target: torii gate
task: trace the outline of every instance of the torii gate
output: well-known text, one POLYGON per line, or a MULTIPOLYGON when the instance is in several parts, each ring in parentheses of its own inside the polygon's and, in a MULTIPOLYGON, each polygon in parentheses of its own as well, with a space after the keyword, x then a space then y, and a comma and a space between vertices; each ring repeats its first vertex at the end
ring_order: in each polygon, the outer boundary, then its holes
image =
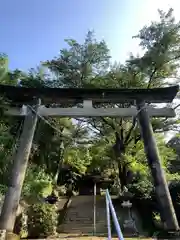
POLYGON ((164 173, 162 169, 161 163, 150 120, 150 117, 175 117, 175 111, 171 108, 154 108, 146 106, 146 103, 165 103, 172 102, 179 90, 179 86, 151 89, 87 89, 51 88, 30 88, 0 85, 0 94, 10 100, 10 106, 3 106, 7 107, 4 113, 11 116, 20 116, 25 118, 23 129, 20 139, 19 147, 14 161, 11 178, 8 190, 6 194, 1 214, 0 228, 5 229, 9 231, 13 231, 15 220, 15 214, 17 210, 27 167, 38 116, 39 115, 46 117, 94 117, 103 116, 127 118, 137 116, 141 129, 142 136, 144 141, 144 146, 149 166, 151 170, 158 200, 163 211, 162 219, 165 220, 166 226, 168 230, 178 230, 179 228, 164 173), (136 104, 136 107, 126 108, 92 108, 95 103, 123 103, 136 104), (83 103, 83 108, 75 108, 73 107, 63 108, 55 107, 58 105, 75 106, 79 103, 83 103), (34 113, 33 108, 28 106, 35 106, 37 115, 34 113), (10 217, 6 218, 7 214, 10 217), (19 172, 23 173, 21 176, 19 172))

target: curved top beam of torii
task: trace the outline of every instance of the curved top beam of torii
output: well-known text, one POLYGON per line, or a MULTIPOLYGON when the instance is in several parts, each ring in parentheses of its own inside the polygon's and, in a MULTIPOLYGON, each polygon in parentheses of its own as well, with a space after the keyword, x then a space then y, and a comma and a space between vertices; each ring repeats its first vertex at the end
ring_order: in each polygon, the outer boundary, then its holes
POLYGON ((145 89, 108 89, 110 88, 104 89, 96 89, 90 88, 92 89, 76 88, 30 88, 15 86, 4 85, 0 85, 0 95, 3 95, 9 99, 14 104, 30 104, 28 105, 34 104, 36 100, 40 98, 43 104, 61 103, 72 104, 81 103, 85 100, 92 100, 93 103, 134 103, 134 100, 143 100, 146 102, 159 103, 163 103, 172 102, 176 95, 179 89, 178 85, 163 88, 145 89))

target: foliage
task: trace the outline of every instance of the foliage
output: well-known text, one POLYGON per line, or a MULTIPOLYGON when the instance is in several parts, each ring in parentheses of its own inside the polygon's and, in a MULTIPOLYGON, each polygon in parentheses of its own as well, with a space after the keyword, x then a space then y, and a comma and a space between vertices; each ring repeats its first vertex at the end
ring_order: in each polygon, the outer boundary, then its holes
POLYGON ((15 142, 13 138, 14 137, 9 134, 9 126, 3 122, 0 125, 0 133, 1 131, 0 140, 0 175, 2 180, 1 184, 5 184, 7 183, 7 179, 9 171, 9 166, 11 165, 12 161, 13 160, 11 160, 15 142))
POLYGON ((141 29, 136 37, 140 40, 140 45, 145 52, 143 56, 135 59, 132 59, 131 63, 136 64, 140 71, 143 71, 147 80, 148 87, 153 86, 162 86, 164 83, 169 85, 169 81, 171 78, 175 79, 177 75, 177 70, 179 65, 178 60, 180 56, 180 49, 179 45, 180 41, 180 22, 176 23, 175 19, 173 15, 173 9, 169 9, 168 13, 161 10, 158 11, 159 15, 160 21, 156 22, 152 22, 149 26, 145 26, 141 29))
POLYGON ((10 72, 8 68, 8 61, 9 63, 8 56, 6 54, 2 54, 1 52, 0 57, 0 82, 1 84, 16 85, 17 83, 17 75, 19 71, 17 70, 13 71, 15 72, 10 72))
POLYGON ((78 170, 79 173, 85 173, 86 171, 86 167, 90 164, 91 160, 91 157, 87 148, 85 147, 81 147, 81 146, 78 148, 74 148, 76 147, 69 149, 65 150, 64 159, 64 163, 69 165, 70 166, 71 166, 78 170))
POLYGON ((64 87, 73 87, 77 88, 88 87, 93 87, 96 82, 94 84, 94 76, 101 76, 105 73, 109 66, 109 61, 110 57, 109 55, 109 51, 105 42, 103 41, 98 42, 95 38, 93 32, 89 31, 86 36, 85 40, 83 44, 78 43, 75 39, 67 39, 65 40, 69 47, 61 50, 59 56, 52 60, 44 63, 44 66, 46 66, 53 72, 56 77, 56 81, 53 81, 53 86, 64 87))
POLYGON ((20 239, 25 238, 29 237, 28 236, 27 221, 27 214, 25 208, 24 210, 21 214, 16 217, 16 219, 14 227, 13 232, 19 235, 20 237, 20 239))
POLYGON ((28 169, 25 180, 22 192, 22 196, 26 198, 32 198, 45 197, 49 195, 52 191, 52 179, 42 168, 35 165, 31 165, 28 169))
POLYGON ((7 186, 2 184, 0 184, 0 194, 3 195, 5 194, 7 190, 7 186))
POLYGON ((30 207, 28 211, 28 233, 29 237, 33 238, 46 237, 54 234, 56 229, 57 218, 56 209, 54 205, 44 204, 40 203, 38 204, 34 204, 31 206, 30 207))
POLYGON ((112 169, 111 162, 113 159, 112 147, 111 143, 107 144, 109 143, 105 142, 103 138, 101 139, 92 145, 89 149, 90 155, 92 159, 91 158, 91 162, 88 167, 88 171, 91 172, 97 172, 101 173, 108 169, 112 169))

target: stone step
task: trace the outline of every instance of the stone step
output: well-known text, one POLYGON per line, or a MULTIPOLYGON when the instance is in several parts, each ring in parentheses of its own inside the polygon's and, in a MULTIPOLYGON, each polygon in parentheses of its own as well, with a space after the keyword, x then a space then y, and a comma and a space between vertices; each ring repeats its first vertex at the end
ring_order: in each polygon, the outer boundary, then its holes
MULTIPOLYGON (((59 229, 58 227, 58 232, 61 233, 77 233, 84 234, 88 234, 93 232, 93 227, 89 227, 87 228, 79 228, 81 229, 77 228, 71 228, 73 229, 69 228, 65 228, 61 229, 61 228, 59 229)), ((107 228, 105 227, 104 227, 100 229, 96 229, 96 232, 99 233, 105 233, 107 232, 107 228)))
MULTIPOLYGON (((88 232, 93 230, 93 225, 91 224, 92 225, 78 224, 63 224, 58 227, 59 231, 66 232, 78 231, 81 232, 85 232, 89 231, 88 232)), ((96 229, 101 229, 105 230, 107 229, 107 225, 103 223, 103 225, 101 222, 100 224, 96 224, 96 229)))
MULTIPOLYGON (((62 227, 60 226, 65 227, 67 227, 72 228, 70 227, 74 228, 72 227, 80 228, 85 227, 85 228, 90 226, 91 227, 94 225, 92 224, 89 225, 85 224, 74 224, 70 223, 72 224, 63 224, 58 227, 62 227)), ((107 226, 105 223, 98 223, 97 222, 96 227, 107 226)))
POLYGON ((85 219, 92 219, 93 218, 93 214, 87 213, 83 213, 83 214, 76 212, 78 213, 74 213, 72 214, 68 213, 66 216, 67 218, 78 219, 80 218, 85 219))
MULTIPOLYGON (((76 196, 72 198, 71 204, 68 209, 67 213, 65 217, 64 222, 59 228, 58 232, 75 233, 92 233, 93 231, 93 215, 94 197, 92 196, 76 196)), ((97 232, 101 233, 105 231, 106 233, 107 231, 106 223, 105 202, 105 197, 97 197, 96 206, 96 226, 97 232)))
MULTIPOLYGON (((62 225, 74 226, 72 225, 76 226, 74 225, 79 226, 92 226, 93 224, 93 222, 88 223, 78 222, 64 222, 62 225)), ((96 222, 96 226, 105 225, 106 225, 106 222, 96 222)))
MULTIPOLYGON (((72 234, 77 234, 81 235, 83 234, 88 235, 92 235, 93 233, 93 228, 88 228, 86 229, 81 230, 77 229, 70 229, 72 230, 65 229, 62 231, 58 231, 59 233, 72 234)), ((98 234, 103 234, 107 232, 107 229, 106 229, 102 231, 98 231, 96 230, 97 235, 98 234)))
MULTIPOLYGON (((88 227, 92 227, 93 225, 94 224, 89 225, 83 224, 64 224, 59 226, 67 227, 72 228, 70 227, 74 228, 73 227, 79 228, 86 227, 84 228, 88 227)), ((107 225, 103 223, 104 224, 96 224, 96 227, 107 226, 107 225)))
POLYGON ((64 229, 58 229, 58 232, 65 233, 71 233, 72 234, 74 233, 83 234, 81 233, 85 234, 89 234, 93 232, 93 228, 87 228, 79 229, 75 228, 71 229, 67 228, 62 228, 64 229))
MULTIPOLYGON (((67 224, 72 225, 90 225, 88 224, 92 225, 93 223, 93 221, 66 221, 62 224, 65 225, 69 225, 67 224)), ((106 221, 96 221, 96 225, 102 224, 106 224, 106 221)))
MULTIPOLYGON (((95 217, 89 217, 91 216, 86 217, 82 216, 68 216, 67 221, 79 221, 77 222, 82 221, 91 221, 92 222, 94 218, 95 217)), ((102 221, 106 221, 105 215, 104 217, 99 218, 101 217, 96 217, 96 221, 99 221, 97 222, 102 221)))

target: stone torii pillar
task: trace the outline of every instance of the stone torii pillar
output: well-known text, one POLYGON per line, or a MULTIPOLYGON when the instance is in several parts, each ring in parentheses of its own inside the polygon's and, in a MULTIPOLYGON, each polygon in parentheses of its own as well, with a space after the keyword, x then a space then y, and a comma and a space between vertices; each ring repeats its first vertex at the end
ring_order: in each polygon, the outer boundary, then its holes
POLYGON ((170 231, 175 231, 179 230, 178 222, 176 216, 174 208, 172 202, 170 194, 161 162, 160 157, 155 138, 154 139, 153 131, 149 115, 144 101, 137 101, 138 118, 140 126, 142 136, 144 143, 144 147, 148 162, 152 175, 154 182, 155 190, 157 198, 158 201, 162 210, 162 212, 160 212, 162 221, 165 220, 165 228, 170 231))
MULTIPOLYGON (((16 218, 16 214, 19 204, 21 193, 22 188, 26 172, 28 164, 29 156, 31 151, 32 143, 37 123, 38 116, 28 107, 27 108, 27 114, 25 117, 23 129, 20 139, 19 145, 17 151, 12 167, 12 171, 10 175, 10 179, 7 192, 5 196, 0 218, 0 229, 5 230, 9 232, 13 232, 13 230, 16 218)), ((37 108, 40 104, 40 100, 39 102, 37 108)))

